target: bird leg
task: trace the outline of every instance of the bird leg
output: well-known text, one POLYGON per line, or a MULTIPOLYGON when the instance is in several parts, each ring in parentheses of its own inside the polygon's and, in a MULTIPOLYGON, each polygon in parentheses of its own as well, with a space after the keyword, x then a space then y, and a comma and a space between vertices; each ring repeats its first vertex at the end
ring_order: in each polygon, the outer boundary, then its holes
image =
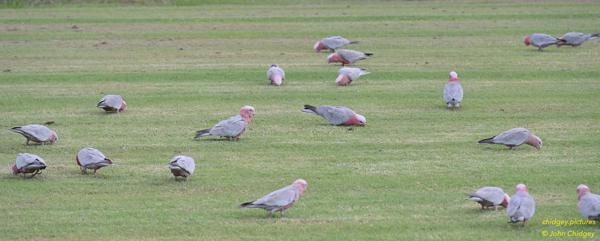
POLYGON ((81 174, 84 175, 82 174, 87 174, 86 169, 86 168, 80 166, 81 174))
POLYGON ((280 213, 281 218, 285 217, 284 216, 284 210, 282 209, 281 208, 280 213))
POLYGON ((97 169, 92 169, 94 170, 93 173, 94 177, 96 177, 96 173, 97 169))

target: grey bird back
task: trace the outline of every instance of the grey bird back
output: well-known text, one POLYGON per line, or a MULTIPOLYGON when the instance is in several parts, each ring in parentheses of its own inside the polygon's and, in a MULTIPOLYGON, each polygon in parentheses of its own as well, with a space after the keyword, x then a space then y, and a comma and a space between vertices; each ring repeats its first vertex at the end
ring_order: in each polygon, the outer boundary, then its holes
POLYGON ((463 89, 460 83, 458 82, 454 83, 450 82, 452 83, 446 83, 444 90, 444 99, 447 104, 451 103, 451 104, 455 105, 453 104, 461 103, 463 99, 463 89))
POLYGON ((529 137, 531 133, 528 129, 522 128, 513 128, 498 135, 493 138, 494 143, 509 145, 520 145, 526 142, 529 137))
POLYGON ((246 123, 243 118, 239 115, 237 115, 224 120, 223 120, 218 123, 210 129, 210 135, 229 137, 233 137, 239 135, 246 127, 246 123))
POLYGON ((339 125, 344 123, 350 119, 354 114, 354 112, 350 109, 346 107, 331 106, 327 105, 322 105, 324 106, 319 106, 317 109, 317 113, 329 121, 329 123, 333 124, 334 125, 339 125))

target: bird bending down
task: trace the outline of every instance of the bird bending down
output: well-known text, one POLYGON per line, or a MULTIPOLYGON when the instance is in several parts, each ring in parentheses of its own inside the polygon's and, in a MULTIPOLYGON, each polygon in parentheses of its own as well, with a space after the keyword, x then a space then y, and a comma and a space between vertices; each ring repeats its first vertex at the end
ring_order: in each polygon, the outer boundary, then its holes
POLYGON ((206 136, 218 136, 226 138, 229 140, 239 140, 241 135, 242 135, 249 124, 250 124, 255 113, 254 107, 250 106, 243 106, 240 110, 240 114, 219 122, 214 126, 210 128, 197 131, 194 139, 199 139, 206 136))

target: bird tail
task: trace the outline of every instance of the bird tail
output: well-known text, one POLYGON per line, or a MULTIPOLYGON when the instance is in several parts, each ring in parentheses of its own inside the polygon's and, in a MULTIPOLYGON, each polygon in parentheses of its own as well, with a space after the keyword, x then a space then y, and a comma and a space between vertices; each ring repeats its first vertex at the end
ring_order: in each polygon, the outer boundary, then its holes
POLYGON ((480 140, 480 141, 477 142, 480 144, 494 144, 493 139, 496 136, 492 137, 480 140))
POLYGON ((590 35, 592 36, 590 37, 596 37, 596 38, 600 37, 600 33, 595 33, 590 35))
POLYGON ((205 129, 197 131, 196 134, 195 138, 193 139, 199 139, 205 136, 209 136, 210 134, 210 127, 209 129, 205 129))
POLYGON ((374 54, 372 53, 365 53, 366 56, 372 56, 374 54))
POLYGON ((105 103, 104 105, 105 101, 103 100, 102 100, 98 102, 97 105, 98 108, 102 108, 105 107, 105 103))
POLYGON ((308 105, 304 105, 304 109, 302 111, 304 112, 318 114, 317 112, 317 108, 314 106, 308 105))
POLYGON ((359 43, 359 41, 350 41, 350 44, 355 44, 359 43))
POLYGON ((10 129, 9 130, 16 133, 23 133, 23 130, 22 132, 21 127, 14 127, 10 129))
POLYGON ((48 121, 43 124, 47 125, 50 125, 55 123, 55 121, 48 121))
POLYGON ((255 201, 249 201, 251 202, 247 202, 240 204, 240 208, 253 208, 256 206, 252 203, 255 201))

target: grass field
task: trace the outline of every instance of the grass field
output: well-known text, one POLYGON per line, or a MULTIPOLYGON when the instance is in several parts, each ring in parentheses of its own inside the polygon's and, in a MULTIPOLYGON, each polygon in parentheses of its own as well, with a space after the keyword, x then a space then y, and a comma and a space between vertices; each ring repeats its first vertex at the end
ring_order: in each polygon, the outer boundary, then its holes
POLYGON ((242 4, 212 4, 187 6, 95 5, 57 5, 0 9, 0 129, 0 209, 0 240, 474 240, 553 240, 542 235, 546 231, 587 231, 599 235, 598 226, 582 225, 558 227, 542 223, 549 219, 580 219, 574 187, 583 182, 600 193, 599 159, 600 125, 600 42, 589 42, 577 48, 549 47, 543 53, 522 44, 524 35, 539 31, 558 36, 569 31, 598 32, 600 2, 482 2, 470 1, 434 2, 295 2, 238 2, 242 4), (499 186, 511 194, 518 182, 525 182, 537 202, 537 213, 526 228, 508 225, 505 211, 480 211, 477 204, 463 200, 465 194, 485 185, 499 186), (362 42, 350 48, 375 53, 374 58, 355 64, 373 72, 344 89, 334 83, 339 66, 325 63, 326 53, 315 54, 311 49, 316 39, 337 34, 362 42), (283 219, 266 219, 262 210, 239 210, 238 205, 290 183, 299 177, 308 180, 308 191, 283 219), (239 143, 209 139, 193 142, 194 132, 235 114, 243 104, 253 105, 258 113, 239 143), (365 128, 333 127, 317 116, 299 112, 304 104, 347 105, 368 118, 365 128), (514 127, 528 127, 545 141, 541 152, 526 145, 510 152, 503 147, 477 145, 476 141, 514 127), (49 146, 24 146, 25 138, 8 131, 9 127, 52 120, 60 142, 49 146), (97 177, 80 175, 73 157, 84 146, 97 147, 117 164, 100 170, 97 177), (11 175, 8 169, 20 151, 41 155, 50 165, 41 176, 27 180, 11 175), (447 111, 442 100, 442 89, 450 69, 458 72, 466 92, 460 111, 447 111), (198 168, 188 183, 174 181, 165 165, 175 153, 194 157, 198 168), (105 114, 94 105, 106 93, 122 94, 130 108, 122 114, 105 114), (265 71, 274 62, 286 69, 287 82, 281 87, 268 86, 265 71))

